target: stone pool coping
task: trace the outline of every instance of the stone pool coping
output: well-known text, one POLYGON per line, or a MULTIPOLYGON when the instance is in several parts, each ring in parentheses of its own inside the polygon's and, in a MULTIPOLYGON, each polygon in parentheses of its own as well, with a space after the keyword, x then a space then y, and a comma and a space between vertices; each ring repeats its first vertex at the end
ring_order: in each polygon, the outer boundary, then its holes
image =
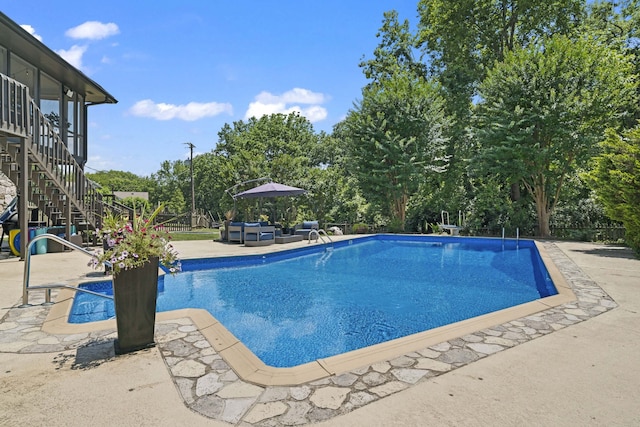
MULTIPOLYGON (((469 319, 349 352, 288 368, 279 368, 266 365, 211 314, 201 309, 184 309, 158 313, 156 321, 168 321, 185 318, 189 318, 215 350, 236 373, 241 379, 260 386, 295 386, 339 374, 368 365, 384 361, 489 327, 534 314, 576 300, 575 294, 541 243, 535 242, 536 246, 553 282, 556 287, 558 294, 469 319)), ((70 335, 116 328, 115 319, 81 324, 73 324, 66 322, 70 314, 75 292, 67 289, 61 289, 42 327, 43 332, 70 335)))

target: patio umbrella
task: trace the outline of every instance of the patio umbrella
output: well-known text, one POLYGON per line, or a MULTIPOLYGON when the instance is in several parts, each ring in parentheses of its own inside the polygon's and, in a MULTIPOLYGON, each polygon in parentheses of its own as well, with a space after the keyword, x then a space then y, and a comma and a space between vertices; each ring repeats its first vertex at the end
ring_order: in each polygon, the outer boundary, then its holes
MULTIPOLYGON (((270 182, 234 195, 233 197, 234 201, 234 211, 235 209, 235 200, 242 198, 270 198, 302 195, 307 193, 307 190, 274 182, 270 182)), ((273 216, 276 218, 278 217, 277 213, 273 216)), ((260 201, 260 211, 262 204, 260 201)))
POLYGON ((269 197, 292 196, 302 195, 307 193, 307 191, 303 189, 273 182, 270 182, 259 186, 239 193, 233 196, 234 200, 240 198, 252 198, 269 197))

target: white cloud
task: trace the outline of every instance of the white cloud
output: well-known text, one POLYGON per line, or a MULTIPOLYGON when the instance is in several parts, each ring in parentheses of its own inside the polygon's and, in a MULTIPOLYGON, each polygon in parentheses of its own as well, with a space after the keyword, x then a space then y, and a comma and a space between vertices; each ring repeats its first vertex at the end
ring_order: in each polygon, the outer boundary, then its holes
POLYGON ((82 46, 74 45, 68 50, 60 49, 55 52, 72 65, 78 69, 82 69, 82 58, 87 49, 87 46, 82 46))
POLYGON ((307 108, 300 110, 301 114, 308 118, 309 121, 313 123, 326 119, 327 115, 327 111, 324 107, 318 106, 312 106, 307 108))
POLYGON ((279 102, 288 103, 317 104, 323 104, 326 100, 326 95, 319 93, 315 93, 309 90, 300 88, 295 88, 280 95, 274 95, 265 91, 256 96, 256 101, 263 103, 281 103, 279 102))
POLYGON ((311 123, 323 120, 327 117, 327 110, 323 107, 319 105, 327 101, 328 97, 323 94, 300 88, 295 88, 280 95, 275 95, 265 91, 262 92, 255 97, 255 101, 250 103, 245 115, 245 119, 252 117, 260 117, 264 115, 277 114, 288 114, 293 112, 297 112, 306 117, 311 123), (307 107, 302 107, 294 104, 307 104, 307 107))
POLYGON ((22 24, 24 25, 20 25, 23 29, 33 36, 33 37, 42 42, 42 37, 36 33, 35 29, 30 25, 26 24, 22 24))
POLYGON ((185 105, 177 105, 162 103, 156 103, 149 99, 136 102, 129 111, 132 115, 142 117, 148 117, 160 120, 165 120, 178 119, 188 121, 194 121, 206 117, 216 116, 222 113, 232 114, 233 110, 231 104, 214 102, 206 103, 191 102, 185 105))
POLYGON ((95 171, 97 172, 106 170, 117 169, 119 165, 111 159, 106 159, 101 156, 97 155, 89 156, 85 169, 89 169, 91 172, 95 171))
POLYGON ((103 23, 96 21, 88 21, 80 25, 72 28, 71 28, 65 32, 66 36, 76 39, 82 39, 99 40, 114 35, 119 34, 119 27, 114 23, 103 23))

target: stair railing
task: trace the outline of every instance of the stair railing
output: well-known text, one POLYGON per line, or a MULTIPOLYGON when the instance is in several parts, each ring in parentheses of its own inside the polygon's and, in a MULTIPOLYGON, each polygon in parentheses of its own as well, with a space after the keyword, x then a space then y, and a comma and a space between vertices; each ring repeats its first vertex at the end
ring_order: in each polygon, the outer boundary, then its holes
POLYGON ((74 206, 94 227, 99 226, 99 220, 105 213, 101 195, 94 184, 86 176, 83 170, 62 140, 51 121, 44 116, 38 106, 29 94, 29 90, 27 86, 3 74, 0 74, 0 132, 10 136, 28 139, 31 144, 25 144, 30 154, 30 161, 35 162, 66 198, 65 202, 74 206))
POLYGON ((28 107, 30 99, 27 86, 3 74, 0 74, 1 79, 0 94, 0 130, 4 131, 12 135, 24 137, 28 137, 28 107))

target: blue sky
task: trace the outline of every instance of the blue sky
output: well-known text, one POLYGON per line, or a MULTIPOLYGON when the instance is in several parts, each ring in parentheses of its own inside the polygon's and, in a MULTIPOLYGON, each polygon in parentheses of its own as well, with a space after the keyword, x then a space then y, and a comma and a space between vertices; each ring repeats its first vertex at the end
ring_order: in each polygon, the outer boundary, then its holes
POLYGON ((317 131, 331 132, 333 125, 342 120, 360 94, 366 81, 358 65, 363 56, 370 58, 379 40, 374 36, 382 23, 384 11, 396 9, 401 20, 408 19, 415 30, 417 22, 417 0, 227 1, 148 1, 113 0, 108 2, 69 0, 64 2, 0 0, 0 10, 25 28, 103 87, 118 100, 118 104, 93 106, 89 110, 89 158, 87 171, 115 169, 146 176, 157 171, 164 160, 185 160, 188 156, 187 141, 195 145, 195 154, 212 151, 218 141, 217 134, 224 124, 265 114, 295 110, 306 116, 317 131))

